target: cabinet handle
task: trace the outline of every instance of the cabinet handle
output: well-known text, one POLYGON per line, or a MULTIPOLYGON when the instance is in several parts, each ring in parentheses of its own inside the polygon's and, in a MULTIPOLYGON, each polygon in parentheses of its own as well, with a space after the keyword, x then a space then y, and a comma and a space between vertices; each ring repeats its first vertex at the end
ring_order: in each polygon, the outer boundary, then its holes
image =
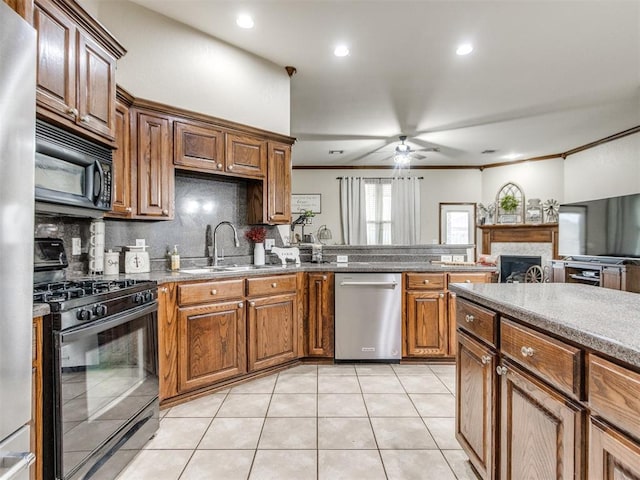
POLYGON ((475 319, 473 315, 470 314, 466 314, 465 317, 465 321, 469 323, 472 323, 474 320, 475 319))
POLYGON ((269 218, 271 220, 275 219, 274 218, 274 215, 270 215, 269 218))
POLYGON ((85 115, 80 118, 81 122, 86 123, 89 121, 89 116, 85 115))
POLYGON ((126 207, 125 210, 127 212, 132 212, 132 207, 126 207))
POLYGON ((229 165, 228 168, 228 170, 233 170, 234 165, 229 165))
POLYGON ((425 284, 429 284, 431 282, 427 279, 426 279, 422 282, 425 284))
POLYGON ((481 363, 484 365, 488 365, 491 361, 491 356, 487 355, 482 355, 481 359, 481 363))
POLYGON ((272 289, 273 288, 276 288, 277 286, 277 282, 276 284, 275 282, 271 284, 272 289))
POLYGON ((465 282, 466 283, 471 283, 471 280, 470 279, 466 279, 465 282))
POLYGON ((219 163, 216 165, 217 169, 221 169, 223 165, 221 164, 223 163, 219 163))
POLYGON ((326 281, 327 280, 327 276, 325 275, 323 275, 322 278, 323 281, 326 281))
POLYGON ((440 293, 439 296, 440 298, 444 298, 444 293, 440 293))
POLYGON ((72 116, 77 117, 78 113, 78 110, 74 108, 68 108, 66 112, 68 114, 72 116))
POLYGON ((523 346, 521 349, 521 353, 523 357, 531 357, 534 355, 535 351, 532 347, 527 347, 523 346))
POLYGON ((507 368, 503 366, 498 366, 497 365, 496 370, 497 375, 501 376, 506 374, 507 372, 507 368))
POLYGON ((251 307, 254 307, 255 306, 255 302, 253 301, 251 301, 250 304, 251 307))
POLYGON ((167 293, 168 290, 167 287, 162 287, 158 289, 160 290, 159 291, 162 293, 167 293))
POLYGON ((452 298, 456 298, 456 293, 452 292, 450 292, 450 297, 452 298))
POLYGON ((239 307, 237 308, 243 308, 244 305, 243 302, 239 302, 237 306, 239 307))
POLYGON ((215 295, 217 294, 217 290, 216 289, 212 289, 210 293, 212 294, 210 295, 215 295))
POLYGON ((168 216, 169 212, 167 209, 163 209, 162 212, 161 212, 163 216, 168 216))

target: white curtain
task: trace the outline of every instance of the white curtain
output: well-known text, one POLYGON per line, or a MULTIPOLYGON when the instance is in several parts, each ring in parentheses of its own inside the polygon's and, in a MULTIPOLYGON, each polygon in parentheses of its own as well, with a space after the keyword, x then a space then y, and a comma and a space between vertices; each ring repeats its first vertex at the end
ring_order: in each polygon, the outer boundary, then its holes
POLYGON ((398 245, 413 245, 419 243, 421 227, 420 222, 420 196, 420 180, 416 177, 399 177, 392 180, 392 199, 391 203, 392 209, 392 243, 398 245))
POLYGON ((342 177, 340 181, 341 215, 341 221, 344 241, 346 245, 364 245, 367 243, 366 232, 366 209, 365 182, 363 178, 357 177, 342 177))

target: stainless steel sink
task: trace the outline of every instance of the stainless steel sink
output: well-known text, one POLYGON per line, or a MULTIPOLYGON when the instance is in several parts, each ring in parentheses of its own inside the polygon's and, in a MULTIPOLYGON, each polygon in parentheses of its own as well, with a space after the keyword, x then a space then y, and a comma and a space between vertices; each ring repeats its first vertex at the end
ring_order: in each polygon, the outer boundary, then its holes
POLYGON ((182 273, 195 274, 200 274, 216 272, 239 272, 257 270, 263 270, 278 269, 283 268, 279 265, 218 265, 220 266, 198 267, 199 268, 181 269, 180 272, 182 273))

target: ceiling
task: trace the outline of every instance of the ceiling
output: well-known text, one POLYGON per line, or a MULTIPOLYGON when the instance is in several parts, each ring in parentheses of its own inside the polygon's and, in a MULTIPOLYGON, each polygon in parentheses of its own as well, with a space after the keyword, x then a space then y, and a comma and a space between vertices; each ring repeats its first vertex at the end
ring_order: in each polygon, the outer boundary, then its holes
POLYGON ((393 166, 392 155, 400 134, 407 135, 410 148, 422 150, 423 159, 411 161, 412 167, 439 166, 478 166, 506 161, 506 155, 519 154, 518 160, 564 152, 640 124, 640 1, 520 0, 483 1, 321 0, 133 0, 138 3, 284 67, 294 65, 298 71, 291 79, 291 135, 298 138, 293 155, 294 166, 393 166), (252 30, 239 29, 234 20, 241 11, 251 14, 256 25, 252 30), (468 56, 456 56, 456 47, 463 42, 473 43, 474 51, 468 56), (351 55, 338 59, 332 52, 338 43, 349 45, 351 55), (330 149, 344 152, 329 154, 330 149))

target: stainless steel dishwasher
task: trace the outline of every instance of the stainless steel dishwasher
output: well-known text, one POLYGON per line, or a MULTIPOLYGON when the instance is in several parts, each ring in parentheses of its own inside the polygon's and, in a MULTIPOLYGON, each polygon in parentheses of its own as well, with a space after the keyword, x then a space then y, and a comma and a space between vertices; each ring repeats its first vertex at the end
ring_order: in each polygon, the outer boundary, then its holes
POLYGON ((393 361, 401 359, 401 273, 336 273, 335 279, 335 360, 388 360, 393 361))

